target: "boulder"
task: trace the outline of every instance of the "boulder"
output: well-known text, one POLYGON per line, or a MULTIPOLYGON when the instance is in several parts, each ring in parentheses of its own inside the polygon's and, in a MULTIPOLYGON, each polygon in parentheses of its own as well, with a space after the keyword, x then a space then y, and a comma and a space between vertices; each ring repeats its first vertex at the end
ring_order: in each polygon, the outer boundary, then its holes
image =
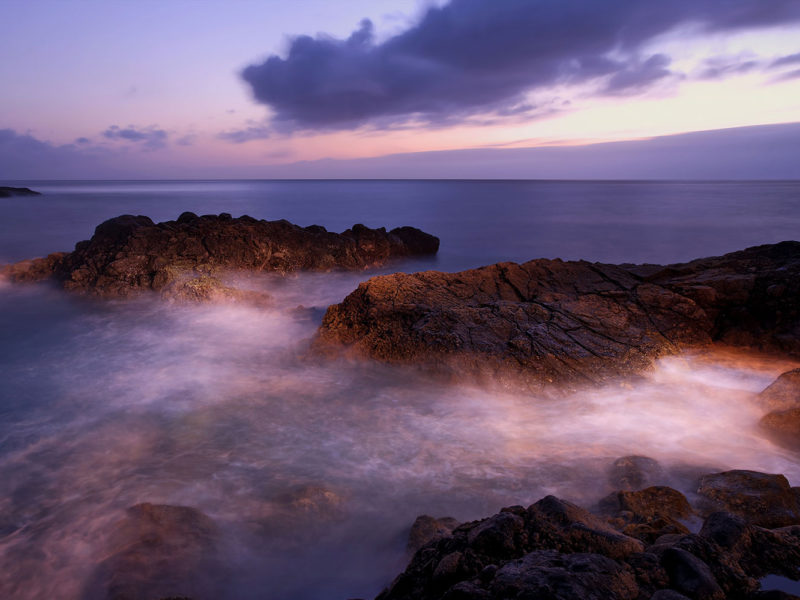
MULTIPOLYGON (((388 231, 356 225, 340 234, 332 233, 319 226, 301 227, 285 221, 260 221, 247 216, 233 218, 228 214, 199 216, 184 212, 177 220, 157 224, 145 216, 122 215, 100 224, 90 240, 79 242, 72 253, 63 253, 6 267, 3 272, 13 281, 55 279, 67 290, 105 297, 128 297, 149 290, 160 291, 174 283, 206 276, 218 276, 221 272, 236 270, 288 273, 298 271, 360 270, 384 265, 392 259, 437 253, 439 239, 409 226, 388 231)), ((206 292, 189 289, 183 294, 195 298, 206 292)))
POLYGON ((97 567, 84 597, 95 599, 120 600, 145 600, 154 598, 191 596, 198 599, 215 597, 214 582, 219 581, 220 569, 217 553, 219 530, 210 518, 196 509, 189 507, 142 503, 129 508, 125 518, 119 522, 112 533, 108 556, 97 567))
POLYGON ((608 470, 608 481, 615 490, 633 491, 661 483, 665 478, 665 472, 659 463, 654 459, 643 456, 631 455, 616 459, 608 470))
POLYGON ((758 395, 758 401, 763 408, 769 411, 782 411, 795 408, 800 408, 800 369, 795 369, 782 374, 769 386, 758 395))
POLYGON ((442 517, 437 519, 427 515, 422 515, 417 517, 413 524, 409 533, 407 548, 407 552, 412 555, 423 546, 429 543, 443 538, 451 534, 452 532, 461 523, 451 517, 442 517))
POLYGON ((599 506, 600 511, 609 517, 609 523, 627 535, 651 543, 661 536, 667 534, 684 534, 690 532, 680 520, 692 517, 693 511, 684 495, 672 488, 661 486, 653 486, 639 491, 631 492, 622 491, 611 494, 600 501, 599 506))
POLYGON ((678 265, 642 267, 539 259, 520 264, 502 263, 458 273, 427 272, 381 276, 365 281, 339 304, 329 307, 314 343, 314 351, 325 354, 340 353, 388 362, 418 365, 446 376, 539 386, 555 381, 597 383, 612 377, 635 373, 650 366, 655 358, 689 347, 703 346, 714 341, 746 347, 800 354, 800 242, 784 242, 678 265))
POLYGON ((735 470, 720 473, 705 475, 700 480, 697 493, 703 500, 699 506, 704 512, 725 511, 744 518, 748 522, 765 528, 775 528, 800 524, 800 495, 797 488, 792 488, 785 476, 744 470, 735 470))
POLYGON ((792 408, 793 409, 774 411, 767 414, 760 420, 760 427, 775 442, 789 449, 800 451, 800 407, 792 408))

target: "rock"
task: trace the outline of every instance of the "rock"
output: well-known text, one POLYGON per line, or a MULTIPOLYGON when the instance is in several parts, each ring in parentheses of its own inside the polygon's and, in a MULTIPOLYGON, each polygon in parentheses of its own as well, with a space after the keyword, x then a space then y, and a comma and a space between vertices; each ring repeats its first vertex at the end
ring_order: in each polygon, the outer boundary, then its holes
POLYGON ((774 411, 767 414, 761 419, 759 424, 762 430, 775 442, 789 449, 800 451, 800 406, 793 409, 774 411))
POLYGON ((32 190, 26 187, 12 187, 0 186, 0 198, 4 198, 16 196, 37 196, 42 194, 32 190))
POLYGON ((626 535, 651 543, 661 536, 667 534, 687 534, 690 530, 679 520, 689 518, 694 512, 683 494, 669 487, 655 486, 634 492, 621 491, 611 494, 600 501, 599 507, 602 512, 610 517, 609 523, 622 531, 626 535))
MULTIPOLYGON (((123 215, 100 224, 90 240, 77 243, 74 252, 55 255, 6 267, 3 272, 13 281, 27 281, 54 278, 67 290, 105 297, 127 297, 149 290, 160 291, 171 284, 204 276, 218 276, 222 271, 241 270, 286 273, 303 270, 326 271, 337 269, 358 270, 384 265, 392 259, 436 253, 439 239, 409 226, 389 231, 356 225, 340 234, 331 233, 318 226, 303 228, 285 221, 259 221, 247 216, 234 219, 228 214, 199 216, 184 212, 177 220, 155 224, 146 216, 123 215)), ((197 297, 205 292, 191 289, 177 293, 197 297)))
POLYGON ((690 600, 688 597, 673 590, 665 589, 656 591, 651 597, 650 600, 690 600))
POLYGON ((102 598, 110 600, 142 600, 154 598, 191 596, 201 598, 214 597, 214 581, 218 581, 220 570, 217 553, 218 529, 211 519, 195 508, 144 503, 129 508, 125 519, 119 523, 112 535, 108 556, 97 568, 86 593, 87 598, 102 598))
POLYGON ((789 409, 800 407, 800 369, 794 369, 781 375, 769 386, 758 395, 758 401, 767 411, 783 411, 789 409))
POLYGON ((613 598, 620 600, 637 598, 639 590, 632 570, 626 565, 596 554, 563 554, 553 551, 535 551, 521 558, 507 563, 500 568, 487 586, 488 597, 496 600, 516 598, 523 599, 546 598, 556 600, 571 600, 575 599, 602 600, 613 598))
POLYGON ((706 513, 721 510, 740 516, 750 523, 767 528, 774 528, 800 524, 800 495, 796 488, 791 488, 786 478, 782 475, 775 475, 743 470, 735 470, 721 473, 706 475, 701 478, 697 492, 705 501, 701 507, 706 513))
POLYGON ((800 246, 800 242, 785 242, 678 265, 643 268, 541 259, 521 264, 503 263, 457 273, 428 272, 380 276, 364 282, 341 303, 329 307, 314 343, 315 352, 348 354, 387 362, 422 365, 437 374, 539 386, 555 381, 596 383, 615 376, 635 373, 650 366, 655 358, 684 348, 702 346, 714 341, 800 355, 800 246), (779 296, 766 291, 777 283, 785 287, 779 296))
POLYGON ((630 455, 616 459, 608 471, 608 480, 614 489, 626 491, 635 491, 661 482, 665 477, 664 470, 656 460, 643 456, 630 455))
POLYGON ((669 576, 672 587, 694 600, 722 600, 726 597, 707 565, 701 560, 687 551, 677 548, 670 548, 662 555, 661 562, 669 576))
POLYGON ((251 305, 261 307, 270 307, 273 303, 272 297, 267 293, 251 290, 244 290, 225 285, 219 278, 207 275, 201 275, 194 277, 186 277, 170 282, 161 289, 160 295, 162 299, 175 303, 183 303, 230 302, 251 305))
POLYGON ((438 540, 451 534, 452 532, 460 523, 456 520, 450 517, 434 518, 427 515, 422 515, 417 517, 410 530, 407 547, 407 552, 412 555, 423 546, 432 541, 438 540))

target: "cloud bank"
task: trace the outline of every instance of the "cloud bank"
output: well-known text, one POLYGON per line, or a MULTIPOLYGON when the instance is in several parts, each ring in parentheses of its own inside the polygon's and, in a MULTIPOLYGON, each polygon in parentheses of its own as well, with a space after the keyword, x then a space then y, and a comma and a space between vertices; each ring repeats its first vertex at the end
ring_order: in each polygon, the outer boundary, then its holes
POLYGON ((536 106, 527 105, 526 93, 554 86, 600 82, 597 94, 638 94, 671 75, 669 57, 662 54, 648 55, 644 46, 655 37, 682 25, 692 25, 709 32, 741 30, 800 22, 800 3, 796 0, 590 0, 452 0, 444 6, 430 8, 413 28, 377 44, 371 22, 365 19, 347 39, 301 36, 293 39, 285 57, 274 55, 262 63, 249 66, 241 73, 257 101, 273 109, 273 127, 283 131, 352 129, 367 125, 377 128, 388 128, 412 121, 432 126, 456 123, 476 114, 536 114, 536 106))
POLYGON ((168 134, 165 130, 152 126, 145 128, 137 128, 131 125, 125 128, 121 128, 117 125, 113 125, 106 130, 102 134, 105 138, 111 140, 128 142, 139 145, 148 150, 156 150, 165 147, 168 139, 168 134))

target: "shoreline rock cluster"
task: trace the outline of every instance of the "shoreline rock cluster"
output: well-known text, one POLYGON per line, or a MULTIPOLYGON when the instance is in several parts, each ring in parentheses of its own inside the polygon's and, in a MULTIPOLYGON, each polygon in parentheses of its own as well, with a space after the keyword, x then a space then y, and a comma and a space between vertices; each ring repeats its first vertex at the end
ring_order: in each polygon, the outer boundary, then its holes
POLYGON ((511 506, 490 517, 435 531, 427 542, 420 545, 418 524, 425 521, 426 531, 433 531, 423 516, 417 520, 411 534, 419 546, 406 569, 375 600, 497 600, 547 598, 553 600, 581 599, 676 600, 722 600, 726 598, 754 599, 768 597, 795 598, 787 593, 767 597, 759 589, 759 579, 774 574, 797 581, 800 576, 800 488, 791 488, 783 476, 747 471, 731 471, 702 476, 696 491, 697 499, 693 506, 681 492, 662 485, 614 493, 601 501, 595 513, 550 495, 527 507, 511 506))
POLYGON ((225 286, 219 276, 226 271, 274 272, 285 274, 298 271, 359 270, 386 265, 392 259, 435 254, 439 245, 439 239, 412 227, 400 227, 389 231, 357 225, 339 234, 330 232, 320 226, 301 227, 285 221, 264 221, 245 216, 233 218, 228 214, 198 216, 187 212, 174 221, 155 223, 146 216, 123 215, 100 224, 91 239, 77 243, 74 251, 21 262, 5 267, 3 273, 14 282, 55 280, 68 291, 109 298, 126 298, 150 291, 162 292, 168 298, 190 300, 236 299, 246 292, 225 286))

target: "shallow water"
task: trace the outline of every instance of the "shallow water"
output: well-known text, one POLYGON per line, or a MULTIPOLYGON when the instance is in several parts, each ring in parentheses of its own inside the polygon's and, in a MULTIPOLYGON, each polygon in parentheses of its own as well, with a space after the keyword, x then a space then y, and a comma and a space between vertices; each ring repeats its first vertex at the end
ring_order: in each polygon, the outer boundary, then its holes
MULTIPOLYGON (((759 437, 756 427, 761 411, 751 402, 791 362, 729 354, 697 355, 660 360, 658 367, 635 384, 615 385, 566 397, 541 398, 508 390, 492 390, 426 381, 403 370, 373 364, 318 362, 303 358, 307 340, 314 335, 323 307, 342 298, 370 273, 253 278, 248 284, 268 289, 278 300, 271 310, 243 306, 176 306, 150 300, 94 303, 44 287, 0 287, 0 598, 81 598, 97 564, 105 556, 108 534, 125 509, 139 501, 197 506, 221 525, 230 570, 219 598, 327 599, 373 596, 404 567, 406 531, 418 514, 451 515, 464 521, 496 512, 502 505, 527 504, 551 493, 588 506, 611 489, 604 474, 613 459, 628 454, 647 454, 661 461, 670 473, 666 482, 689 493, 694 475, 730 467, 785 473, 793 485, 800 484, 798 458, 759 437), (297 304, 318 309, 291 311, 297 304)), ((732 243, 720 235, 705 240, 707 251, 674 246, 663 240, 685 238, 694 229, 678 219, 662 221, 662 241, 648 238, 649 224, 638 230, 633 218, 608 216, 606 231, 638 231, 613 243, 597 234, 572 246, 554 224, 580 211, 569 205, 558 213, 559 201, 550 197, 541 238, 502 234, 511 218, 478 226, 482 209, 436 211, 436 193, 456 198, 468 183, 432 183, 428 199, 399 200, 428 185, 419 182, 366 182, 351 206, 341 211, 342 197, 329 190, 359 188, 361 183, 332 183, 328 190, 332 194, 327 205, 304 195, 323 183, 300 183, 289 195, 263 205, 229 190, 251 183, 182 184, 172 197, 163 184, 53 184, 52 194, 10 212, 11 220, 3 221, 2 255, 23 257, 70 246, 99 221, 124 211, 174 219, 180 211, 246 213, 343 229, 357 219, 373 226, 414 223, 443 237, 443 251, 435 266, 448 269, 494 261, 498 254, 583 256, 603 260, 650 241, 626 259, 668 262, 786 237, 776 208, 753 210, 751 228, 763 237, 742 244, 736 218, 726 223, 732 243), (353 220, 352 205, 368 209, 379 197, 393 204, 353 220), (494 252, 486 254, 481 236, 494 237, 494 252), (298 219, 317 201, 319 212, 298 219), (391 220, 399 206, 411 207, 391 220)), ((394 268, 419 268, 420 263, 403 263, 394 268)), ((660 220, 657 209, 642 221, 660 220)))

